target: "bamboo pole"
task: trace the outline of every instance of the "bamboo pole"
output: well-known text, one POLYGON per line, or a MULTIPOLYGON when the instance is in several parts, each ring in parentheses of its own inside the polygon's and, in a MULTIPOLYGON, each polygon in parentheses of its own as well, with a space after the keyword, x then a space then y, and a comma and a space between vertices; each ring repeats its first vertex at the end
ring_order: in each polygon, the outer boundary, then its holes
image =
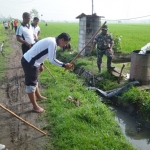
POLYGON ((82 49, 76 56, 77 57, 73 57, 75 58, 69 63, 73 64, 80 55, 82 52, 87 46, 94 38, 99 32, 101 29, 106 23, 106 20, 103 24, 92 37, 86 44, 82 49))
POLYGON ((54 77, 50 71, 46 66, 46 65, 43 64, 43 65, 47 70, 51 76, 52 76, 55 81, 56 81, 54 77))
POLYGON ((8 109, 0 104, 1 109, 2 108, 17 118, 29 126, 40 132, 45 135, 46 135, 46 133, 36 127, 23 119, 17 115, 13 112, 8 109))
MULTIPOLYGON (((74 69, 74 65, 73 64, 83 51, 87 46, 94 38, 99 32, 101 29, 106 23, 106 20, 103 24, 92 37, 86 44, 82 49, 74 58, 70 63, 71 63, 73 67, 74 69)), ((66 69, 66 67, 64 71, 68 70, 66 69)))

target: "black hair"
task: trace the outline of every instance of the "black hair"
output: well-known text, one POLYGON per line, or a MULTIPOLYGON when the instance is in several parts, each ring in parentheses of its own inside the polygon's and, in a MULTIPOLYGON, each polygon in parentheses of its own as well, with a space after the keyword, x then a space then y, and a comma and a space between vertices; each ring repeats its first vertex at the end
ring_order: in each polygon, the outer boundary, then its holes
POLYGON ((61 33, 58 37, 57 35, 57 40, 60 39, 62 39, 63 37, 64 41, 70 41, 71 39, 70 35, 67 33, 61 33))
POLYGON ((37 20, 39 21, 39 18, 38 17, 34 17, 33 19, 34 21, 37 20))
POLYGON ((30 16, 30 13, 26 12, 24 12, 22 16, 24 18, 28 18, 26 17, 30 16))

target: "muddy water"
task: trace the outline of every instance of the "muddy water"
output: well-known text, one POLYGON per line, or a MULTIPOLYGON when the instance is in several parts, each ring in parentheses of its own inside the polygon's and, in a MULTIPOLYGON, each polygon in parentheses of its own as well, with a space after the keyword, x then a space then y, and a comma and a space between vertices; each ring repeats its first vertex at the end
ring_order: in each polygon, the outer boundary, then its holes
POLYGON ((121 128, 122 131, 125 136, 130 143, 138 150, 150 150, 150 129, 144 128, 146 127, 138 128, 138 124, 139 125, 136 121, 133 117, 134 116, 132 116, 126 112, 120 110, 116 108, 114 108, 114 109, 116 113, 115 119, 118 123, 121 128))

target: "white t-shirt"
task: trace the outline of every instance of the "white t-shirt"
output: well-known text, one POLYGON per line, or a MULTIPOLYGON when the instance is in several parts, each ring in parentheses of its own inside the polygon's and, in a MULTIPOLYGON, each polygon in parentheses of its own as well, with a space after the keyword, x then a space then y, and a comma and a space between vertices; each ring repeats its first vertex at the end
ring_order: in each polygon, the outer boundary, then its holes
POLYGON ((4 24, 4 27, 8 27, 8 23, 6 21, 4 24))
POLYGON ((38 26, 39 25, 35 26, 32 24, 31 24, 33 32, 36 37, 38 37, 38 32, 40 31, 40 27, 38 26))
POLYGON ((33 32, 32 27, 31 25, 27 26, 26 26, 22 24, 17 28, 16 35, 17 36, 19 36, 23 38, 23 40, 27 41, 28 43, 33 44, 35 43, 33 32))
POLYGON ((38 67, 42 63, 48 58, 51 63, 61 67, 63 64, 64 63, 56 59, 56 51, 57 47, 56 38, 52 37, 47 37, 49 38, 45 38, 39 41, 31 47, 31 49, 26 52, 23 56, 26 60, 28 62, 32 65, 38 67))

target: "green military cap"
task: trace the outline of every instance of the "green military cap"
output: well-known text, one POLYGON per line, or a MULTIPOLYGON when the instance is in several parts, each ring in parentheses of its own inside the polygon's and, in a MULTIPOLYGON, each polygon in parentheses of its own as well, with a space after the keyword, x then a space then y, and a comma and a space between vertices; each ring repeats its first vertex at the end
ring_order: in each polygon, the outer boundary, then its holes
POLYGON ((103 25, 102 28, 102 30, 108 30, 108 29, 107 25, 103 25))

